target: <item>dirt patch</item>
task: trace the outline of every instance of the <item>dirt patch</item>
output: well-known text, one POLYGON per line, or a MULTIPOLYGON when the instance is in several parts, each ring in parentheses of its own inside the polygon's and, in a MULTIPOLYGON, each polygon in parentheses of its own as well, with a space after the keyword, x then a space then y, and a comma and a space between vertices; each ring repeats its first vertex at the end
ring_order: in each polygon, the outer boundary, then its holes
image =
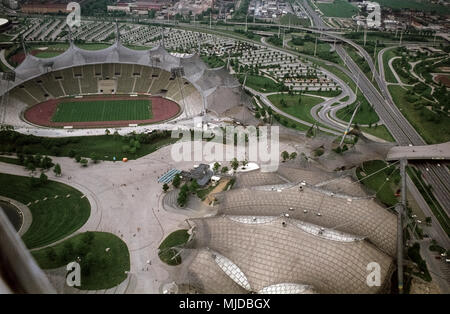
POLYGON ((83 96, 83 98, 62 98, 50 100, 37 104, 25 111, 24 118, 31 123, 42 126, 51 127, 57 127, 72 126, 76 128, 114 127, 122 127, 127 126, 130 124, 136 124, 140 125, 151 124, 169 120, 177 116, 180 112, 180 108, 178 104, 165 98, 156 96, 143 96, 133 97, 121 95, 120 96, 112 95, 97 95, 95 96, 83 96), (151 119, 143 120, 100 121, 88 122, 52 122, 51 120, 59 104, 59 103, 68 101, 75 102, 114 100, 137 100, 140 99, 150 99, 152 103, 152 112, 153 116, 151 119))
POLYGON ((422 280, 417 278, 413 278, 412 281, 411 285, 410 294, 440 294, 441 292, 438 286, 433 282, 426 282, 422 280))
POLYGON ((450 75, 436 75, 435 80, 436 82, 444 84, 446 87, 450 87, 450 75))
MULTIPOLYGON (((11 56, 9 61, 14 64, 18 64, 17 65, 21 64, 24 60, 26 56, 25 55, 23 52, 19 52, 12 56, 11 56)), ((28 53, 34 56, 40 52, 43 52, 40 50, 32 50, 28 53)))
POLYGON ((214 195, 223 191, 227 185, 230 181, 230 179, 226 178, 222 178, 215 188, 208 194, 203 202, 204 204, 209 206, 210 203, 214 201, 215 198, 214 195))

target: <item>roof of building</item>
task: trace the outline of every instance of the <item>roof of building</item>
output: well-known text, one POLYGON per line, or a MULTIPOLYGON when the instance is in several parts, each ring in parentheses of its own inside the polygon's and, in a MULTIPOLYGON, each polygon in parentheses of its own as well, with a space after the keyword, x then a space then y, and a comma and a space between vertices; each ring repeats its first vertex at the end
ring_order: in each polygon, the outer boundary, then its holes
POLYGON ((391 275, 394 268, 393 259, 364 239, 343 234, 338 237, 328 237, 316 232, 317 228, 323 233, 336 231, 306 224, 300 220, 284 217, 261 217, 254 221, 244 217, 215 216, 217 217, 190 219, 194 235, 189 247, 193 250, 194 258, 189 261, 187 281, 204 293, 241 293, 277 291, 281 293, 376 293, 383 292, 389 284, 391 275), (370 287, 367 283, 367 268, 370 263, 375 261, 380 265, 381 277, 381 286, 370 287))
POLYGON ((0 27, 1 27, 9 23, 9 20, 4 18, 0 18, 0 27))
POLYGON ((16 79, 13 84, 7 84, 0 80, 0 95, 6 92, 7 88, 11 89, 29 80, 49 72, 82 65, 109 63, 127 63, 160 68, 169 72, 172 68, 183 67, 185 73, 184 77, 201 93, 206 108, 220 115, 234 107, 243 104, 249 104, 249 98, 244 92, 238 81, 223 68, 215 69, 209 69, 197 54, 183 57, 177 57, 169 53, 161 45, 147 50, 133 50, 122 45, 120 41, 116 41, 114 44, 104 49, 96 50, 87 50, 77 47, 73 42, 65 52, 57 56, 43 59, 27 54, 25 60, 15 69, 16 79))
POLYGON ((358 199, 337 197, 305 186, 301 192, 297 189, 289 189, 278 191, 235 189, 216 195, 219 203, 218 215, 276 216, 287 213, 293 218, 324 227, 329 228, 369 239, 378 248, 390 256, 394 256, 396 251, 396 242, 397 220, 396 215, 385 209, 372 199, 358 199))
POLYGON ((201 186, 205 186, 210 180, 213 175, 213 172, 208 164, 201 164, 196 167, 196 168, 192 169, 189 171, 183 171, 181 174, 182 177, 186 177, 187 178, 196 180, 200 187, 201 186))

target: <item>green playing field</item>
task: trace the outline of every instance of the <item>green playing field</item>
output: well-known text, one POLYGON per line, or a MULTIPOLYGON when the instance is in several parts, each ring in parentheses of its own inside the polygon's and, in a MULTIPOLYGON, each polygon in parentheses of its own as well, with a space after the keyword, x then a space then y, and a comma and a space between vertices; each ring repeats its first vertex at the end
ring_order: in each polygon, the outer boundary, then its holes
POLYGON ((56 111, 52 117, 52 122, 83 122, 106 121, 137 120, 152 119, 151 100, 139 100, 103 100, 63 102, 59 104, 56 111))

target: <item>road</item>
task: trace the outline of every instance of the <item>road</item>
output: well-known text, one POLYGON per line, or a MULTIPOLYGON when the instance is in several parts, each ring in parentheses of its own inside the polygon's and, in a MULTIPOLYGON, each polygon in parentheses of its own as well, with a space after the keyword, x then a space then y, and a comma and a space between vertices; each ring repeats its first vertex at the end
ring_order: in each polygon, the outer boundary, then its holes
MULTIPOLYGON (((352 65, 350 70, 354 75, 354 77, 360 76, 363 80, 360 85, 361 91, 369 93, 368 100, 373 106, 399 145, 423 145, 426 143, 406 119, 393 102, 385 81, 381 77, 376 70, 373 61, 365 49, 356 44, 351 40, 344 37, 337 33, 331 32, 312 8, 304 1, 304 7, 310 15, 317 28, 315 29, 297 26, 290 26, 291 29, 295 29, 317 33, 333 38, 346 43, 350 45, 357 50, 366 60, 371 70, 375 72, 374 77, 382 92, 382 96, 375 88, 372 83, 368 81, 364 74, 361 75, 362 71, 348 58, 349 61, 352 65)), ((450 211, 450 173, 446 167, 439 167, 433 164, 425 163, 417 166, 425 175, 425 180, 432 186, 434 195, 444 209, 450 211)), ((166 21, 161 21, 146 19, 140 21, 166 24, 166 21)), ((193 28, 188 24, 179 23, 179 26, 184 26, 188 28, 193 28)), ((235 23, 228 22, 229 25, 237 25, 246 23, 233 22, 235 23)), ((264 23, 253 23, 252 25, 268 26, 264 23)), ((381 67, 383 62, 378 62, 381 67)), ((287 51, 286 49, 276 48, 282 50, 287 51)), ((341 54, 346 53, 341 50, 341 54)), ((279 26, 274 23, 273 26, 279 26)), ((284 24, 280 27, 286 27, 284 24)))
POLYGON ((325 30, 329 29, 329 27, 325 25, 325 24, 319 15, 314 11, 306 0, 302 0, 302 4, 305 9, 307 13, 310 17, 312 21, 314 26, 315 26, 320 30, 325 30))
MULTIPOLYGON (((272 104, 270 100, 266 97, 266 95, 255 90, 247 86, 245 86, 245 88, 255 95, 258 95, 264 104, 269 107, 275 112, 290 119, 302 124, 306 125, 310 127, 314 125, 310 123, 300 119, 285 112, 280 109, 276 106, 272 104)), ((338 132, 325 128, 319 126, 318 128, 322 131, 334 134, 338 136, 342 135, 342 132, 338 132)))
MULTIPOLYGON (((386 51, 392 48, 386 48, 381 50, 378 56, 378 63, 381 83, 379 85, 385 95, 388 95, 386 103, 390 112, 394 114, 391 116, 395 117, 394 122, 389 125, 395 129, 396 134, 392 133, 391 128, 387 125, 392 134, 398 143, 402 145, 407 145, 411 144, 415 146, 419 146, 426 145, 425 141, 420 136, 401 113, 394 103, 388 89, 385 77, 383 62, 383 56, 386 51), (398 123, 397 127, 394 126, 398 123), (404 133, 404 137, 401 133, 404 133)), ((450 217, 450 174, 447 167, 439 165, 435 163, 425 162, 426 163, 415 164, 422 173, 424 178, 432 187, 433 193, 441 206, 450 217)))
MULTIPOLYGON (((403 115, 395 104, 390 93, 386 83, 384 70, 383 55, 387 49, 383 49, 378 55, 378 59, 379 75, 378 75, 374 64, 367 51, 350 40, 344 39, 339 36, 332 36, 349 44, 357 50, 366 60, 383 95, 380 95, 378 91, 347 53, 341 44, 336 46, 336 51, 344 61, 355 77, 361 77, 359 87, 368 100, 374 107, 378 115, 382 119, 396 141, 401 145, 425 145, 425 142, 415 129, 403 115)), ((424 178, 432 187, 433 193, 436 198, 448 215, 450 210, 450 175, 447 167, 426 162, 415 166, 422 172, 424 178)), ((449 247, 449 238, 423 198, 408 176, 409 190, 413 192, 414 197, 420 204, 425 215, 432 217, 433 223, 434 237, 439 243, 447 248, 449 247)), ((439 272, 428 250, 421 250, 422 254, 425 258, 433 273, 439 272)), ((317 27, 322 28, 324 25, 319 16, 309 6, 308 12, 317 27)), ((441 278, 443 277, 434 275, 433 278, 437 281, 444 293, 448 293, 448 281, 441 278)))

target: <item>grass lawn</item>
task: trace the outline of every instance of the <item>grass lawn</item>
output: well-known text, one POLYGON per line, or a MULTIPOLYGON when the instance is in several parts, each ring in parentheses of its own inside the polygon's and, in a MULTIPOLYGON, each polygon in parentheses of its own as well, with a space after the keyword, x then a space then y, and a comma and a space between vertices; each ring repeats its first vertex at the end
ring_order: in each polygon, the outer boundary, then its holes
MULTIPOLYGON (((318 58, 322 59, 336 63, 339 63, 340 57, 336 52, 330 52, 331 48, 330 43, 324 43, 318 39, 316 54, 318 58)), ((315 39, 311 39, 302 42, 296 41, 298 43, 302 43, 301 45, 297 45, 290 41, 288 43, 289 46, 297 52, 313 56, 315 49, 315 39)))
POLYGON ((431 12, 435 12, 438 14, 442 14, 446 15, 450 14, 450 7, 438 4, 430 3, 430 1, 412 0, 376 0, 382 6, 388 7, 393 9, 397 9, 401 10, 406 8, 413 9, 420 11, 431 12))
POLYGON ((0 156, 0 162, 1 162, 17 165, 21 165, 19 160, 16 158, 6 157, 0 156))
POLYGON ((10 42, 13 36, 12 36, 5 34, 0 34, 0 42, 10 42))
POLYGON ((283 111, 302 120, 311 123, 317 122, 312 117, 310 112, 311 108, 323 101, 321 98, 311 96, 299 95, 276 94, 268 96, 268 99, 276 106, 283 111), (281 100, 284 99, 287 105, 286 107, 281 105, 281 100), (298 104, 299 98, 301 98, 301 102, 302 103, 298 104))
POLYGON ((159 256, 162 261, 167 264, 173 266, 181 264, 182 261, 180 256, 178 255, 176 258, 172 259, 178 252, 178 251, 175 247, 184 245, 187 241, 189 239, 189 235, 185 229, 181 229, 173 232, 167 236, 159 246, 159 256))
POLYGON ((399 77, 401 81, 401 83, 410 84, 414 84, 417 80, 413 77, 412 76, 409 71, 411 67, 408 63, 405 69, 401 65, 401 59, 396 58, 398 59, 393 60, 392 65, 395 71, 399 77))
MULTIPOLYGON (((368 80, 372 82, 376 89, 381 93, 381 91, 375 79, 372 80, 373 73, 370 68, 364 57, 361 56, 357 50, 352 47, 348 45, 345 48, 348 54, 352 59, 355 63, 361 70, 367 78, 368 80)), ((356 81, 357 83, 358 79, 356 76, 356 81)), ((377 51, 378 51, 382 49, 377 49, 377 51)), ((372 53, 368 55, 372 56, 372 53)))
POLYGON ((310 20, 308 18, 302 19, 295 15, 291 13, 290 13, 283 15, 280 19, 280 24, 285 25, 298 26, 302 26, 307 27, 311 26, 310 20))
POLYGON ((5 140, 0 131, 0 137, 4 142, 0 141, 0 149, 5 148, 1 145, 11 146, 19 142, 26 143, 23 147, 18 147, 23 153, 70 157, 72 151, 81 156, 89 158, 92 153, 96 153, 100 160, 113 160, 113 156, 116 156, 116 160, 121 160, 124 156, 131 160, 136 159, 151 153, 164 146, 175 143, 178 139, 171 138, 170 132, 159 136, 142 143, 135 153, 123 152, 122 149, 124 145, 128 145, 129 137, 110 135, 75 137, 53 138, 38 137, 30 135, 23 135, 13 132, 14 137, 9 137, 5 140))
POLYGON ((397 83, 397 81, 395 77, 388 64, 389 60, 398 55, 396 51, 396 49, 388 49, 383 55, 383 65, 385 74, 385 78, 386 82, 393 83, 397 83))
MULTIPOLYGON (((306 91, 305 94, 308 94, 320 96, 332 98, 333 97, 339 96, 342 92, 341 90, 332 90, 328 91, 306 91)), ((348 96, 344 97, 348 99, 348 96)), ((343 101, 345 101, 344 99, 343 101)))
POLYGON ((42 58, 51 58, 59 55, 63 52, 55 51, 41 51, 43 52, 38 52, 35 56, 35 57, 42 58))
POLYGON ((124 272, 130 270, 130 258, 127 246, 121 239, 113 234, 104 232, 86 232, 72 237, 50 248, 47 248, 36 251, 31 251, 33 256, 41 268, 45 269, 49 269, 61 267, 75 260, 79 255, 81 258, 81 285, 80 289, 85 290, 95 290, 111 288, 121 283, 128 275, 124 272), (88 243, 86 239, 87 234, 91 234, 92 238, 88 243), (53 257, 48 251, 54 251, 53 257), (110 249, 106 253, 106 248, 110 249))
POLYGON ((368 133, 382 139, 386 140, 390 142, 395 142, 395 140, 390 133, 387 128, 383 125, 377 125, 379 126, 374 126, 370 128, 368 127, 360 127, 361 131, 368 133))
POLYGON ((399 86, 391 86, 388 87, 395 103, 402 113, 409 121, 424 139, 428 144, 432 144, 446 142, 450 140, 450 117, 442 115, 442 121, 439 123, 427 119, 422 113, 424 111, 414 109, 414 105, 407 100, 406 90, 399 86))
POLYGON ((380 170, 388 165, 385 161, 378 160, 365 162, 356 170, 356 174, 359 180, 364 179, 361 182, 369 189, 375 193, 378 200, 390 207, 395 205, 398 201, 395 195, 396 190, 399 188, 400 177, 399 170, 392 166, 378 172, 380 170), (364 178, 375 172, 377 173, 365 179, 364 178), (365 176, 361 175, 364 171, 365 176), (389 177, 389 181, 385 180, 389 177))
POLYGON ((34 248, 50 244, 71 234, 80 228, 86 222, 90 215, 90 205, 87 198, 81 198, 82 194, 81 192, 67 185, 53 181, 49 181, 44 185, 32 188, 29 177, 18 176, 5 174, 0 174, 0 195, 8 197, 18 201, 24 204, 32 203, 29 207, 32 214, 32 224, 22 238, 28 248, 34 248), (55 194, 59 196, 57 199, 54 198, 55 194), (33 203, 38 199, 39 203, 33 203), (69 198, 65 197, 70 194, 69 198), (49 198, 44 201, 45 197, 49 198))
POLYGON ((152 118, 151 109, 151 100, 140 100, 105 100, 85 101, 80 102, 78 101, 66 101, 59 104, 57 109, 52 118, 52 122, 75 122, 98 121, 110 121, 133 120, 144 120, 152 118))
POLYGON ((350 121, 352 114, 356 107, 357 102, 360 101, 361 105, 358 110, 354 118, 353 123, 361 124, 365 124, 365 125, 377 123, 380 120, 375 110, 370 105, 367 100, 363 96, 359 90, 356 102, 346 107, 340 109, 336 112, 336 116, 340 119, 344 121, 350 121))
POLYGON ((214 190, 215 186, 213 186, 212 184, 206 188, 202 189, 199 189, 197 192, 197 196, 203 201, 209 193, 213 190, 214 190))
POLYGON ((211 68, 216 68, 221 67, 225 65, 225 63, 220 57, 216 56, 202 56, 201 59, 211 68))
POLYGON ((348 1, 344 0, 334 0, 334 2, 329 4, 327 3, 317 3, 316 1, 316 4, 325 16, 332 17, 334 17, 349 18, 358 13, 358 8, 355 6, 351 5, 348 1))
MULTIPOLYGON (((278 83, 269 78, 262 76, 251 75, 247 75, 246 84, 246 86, 263 93, 274 92, 280 91, 280 87, 278 83)), ((245 76, 244 74, 240 74, 239 73, 238 78, 241 84, 243 83, 245 76)))

